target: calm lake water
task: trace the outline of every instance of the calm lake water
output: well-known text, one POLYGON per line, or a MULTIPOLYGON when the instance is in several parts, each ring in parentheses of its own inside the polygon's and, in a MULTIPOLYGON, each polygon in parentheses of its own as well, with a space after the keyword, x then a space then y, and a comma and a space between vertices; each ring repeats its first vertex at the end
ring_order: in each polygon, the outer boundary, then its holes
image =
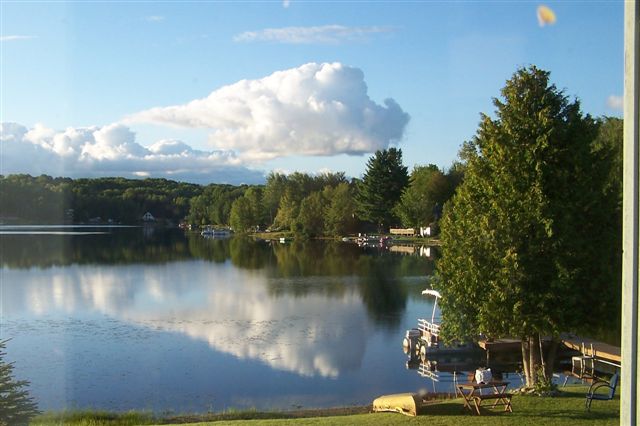
POLYGON ((1 294, 0 339, 9 339, 6 359, 15 362, 15 376, 31 381, 30 389, 41 409, 96 408, 115 410, 144 409, 160 412, 188 412, 218 411, 229 407, 279 409, 367 404, 381 394, 423 390, 452 392, 451 381, 434 382, 407 368, 401 343, 405 330, 416 326, 417 318, 431 313, 431 303, 420 295, 433 269, 433 261, 425 257, 362 249, 351 243, 317 242, 274 244, 239 238, 215 240, 159 228, 4 228, 0 228, 0 290, 1 294))

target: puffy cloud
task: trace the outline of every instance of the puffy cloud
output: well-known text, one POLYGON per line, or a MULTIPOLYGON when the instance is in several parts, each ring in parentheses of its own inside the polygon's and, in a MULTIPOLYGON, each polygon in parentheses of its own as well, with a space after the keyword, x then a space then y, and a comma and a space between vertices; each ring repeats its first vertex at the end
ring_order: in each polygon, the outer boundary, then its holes
POLYGON ((80 156, 86 158, 90 161, 129 159, 143 157, 150 152, 135 142, 135 134, 128 128, 119 124, 111 124, 93 132, 93 143, 87 143, 82 146, 80 156))
POLYGON ((191 153, 195 152, 192 148, 183 142, 176 140, 160 140, 149 147, 149 151, 153 152, 154 154, 165 155, 180 155, 182 154, 187 155, 191 153))
POLYGON ((385 26, 350 27, 339 25, 324 25, 326 26, 296 27, 270 28, 258 31, 249 31, 239 34, 234 37, 234 41, 239 42, 247 42, 262 41, 283 43, 290 44, 337 44, 343 42, 366 40, 370 35, 393 32, 393 28, 385 26))
POLYGON ((288 8, 290 5, 290 0, 283 0, 282 5, 284 8, 288 8))
POLYGON ((607 106, 612 109, 614 110, 621 111, 623 110, 623 98, 622 96, 610 95, 607 99, 607 106))
POLYGON ((277 72, 259 80, 243 80, 214 91, 208 97, 194 100, 186 104, 154 108, 140 112, 128 117, 126 121, 212 129, 209 139, 212 145, 220 149, 237 151, 243 159, 263 160, 292 155, 308 155, 363 154, 386 148, 391 144, 402 139, 409 116, 393 99, 386 99, 382 106, 369 98, 363 72, 359 69, 336 63, 310 63, 299 67, 277 72))
POLYGON ((214 182, 243 183, 255 183, 264 181, 264 172, 248 169, 232 151, 205 151, 195 150, 183 142, 175 140, 160 140, 147 148, 136 142, 136 134, 124 124, 113 124, 101 127, 69 128, 63 131, 57 131, 39 124, 30 129, 17 123, 0 123, 0 146, 2 153, 0 169, 3 174, 19 173, 46 174, 57 176, 87 177, 111 176, 116 175, 128 177, 164 177, 172 179, 204 183, 214 182))

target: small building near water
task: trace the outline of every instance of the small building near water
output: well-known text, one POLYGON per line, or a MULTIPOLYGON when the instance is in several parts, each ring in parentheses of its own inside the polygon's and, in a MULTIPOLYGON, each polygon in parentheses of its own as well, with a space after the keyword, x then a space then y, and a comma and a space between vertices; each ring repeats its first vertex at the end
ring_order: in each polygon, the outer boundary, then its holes
POLYGON ((432 230, 430 226, 425 226, 427 227, 420 227, 420 236, 423 237, 428 237, 432 235, 432 230))
POLYGON ((149 212, 147 212, 142 216, 142 220, 145 222, 155 222, 156 220, 154 216, 149 212))

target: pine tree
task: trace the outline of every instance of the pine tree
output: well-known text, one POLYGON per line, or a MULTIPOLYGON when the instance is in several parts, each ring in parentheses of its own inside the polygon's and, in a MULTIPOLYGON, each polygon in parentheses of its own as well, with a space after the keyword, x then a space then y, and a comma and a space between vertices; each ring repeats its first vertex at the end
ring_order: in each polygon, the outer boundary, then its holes
POLYGON ((5 426, 22 425, 26 425, 32 417, 39 413, 36 402, 33 399, 26 388, 30 382, 22 380, 14 380, 13 375, 14 363, 9 363, 4 361, 5 352, 4 351, 7 341, 0 341, 0 425, 5 426))
POLYGON ((393 147, 388 150, 376 151, 375 155, 368 160, 366 172, 358 187, 357 198, 358 214, 360 218, 371 222, 377 225, 381 232, 397 220, 394 212, 394 208, 409 182, 407 167, 402 165, 402 151, 393 147))

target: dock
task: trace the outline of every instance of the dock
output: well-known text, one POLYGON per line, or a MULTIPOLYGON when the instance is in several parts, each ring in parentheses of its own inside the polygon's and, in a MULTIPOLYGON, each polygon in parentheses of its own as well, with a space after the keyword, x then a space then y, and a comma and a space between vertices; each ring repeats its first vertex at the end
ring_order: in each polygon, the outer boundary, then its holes
POLYGON ((487 340, 479 340, 478 343, 479 346, 486 351, 521 351, 521 340, 517 339, 503 338, 489 341, 487 340))
POLYGON ((388 248, 390 252, 405 254, 408 255, 412 255, 414 254, 416 250, 416 246, 414 245, 402 245, 394 244, 388 248))
MULTIPOLYGON (((599 362, 619 367, 622 361, 621 352, 621 348, 599 341, 593 339, 570 335, 562 335, 561 340, 564 346, 572 350, 583 353, 584 356, 592 356, 599 362)), ((483 340, 478 341, 478 345, 487 352, 510 351, 519 351, 521 343, 520 339, 513 339, 505 338, 491 341, 483 340)))
POLYGON ((575 336, 562 336, 562 342, 565 346, 581 353, 584 345, 584 351, 583 355, 595 357, 598 361, 620 367, 622 360, 621 353, 621 349, 622 348, 592 339, 575 336))

